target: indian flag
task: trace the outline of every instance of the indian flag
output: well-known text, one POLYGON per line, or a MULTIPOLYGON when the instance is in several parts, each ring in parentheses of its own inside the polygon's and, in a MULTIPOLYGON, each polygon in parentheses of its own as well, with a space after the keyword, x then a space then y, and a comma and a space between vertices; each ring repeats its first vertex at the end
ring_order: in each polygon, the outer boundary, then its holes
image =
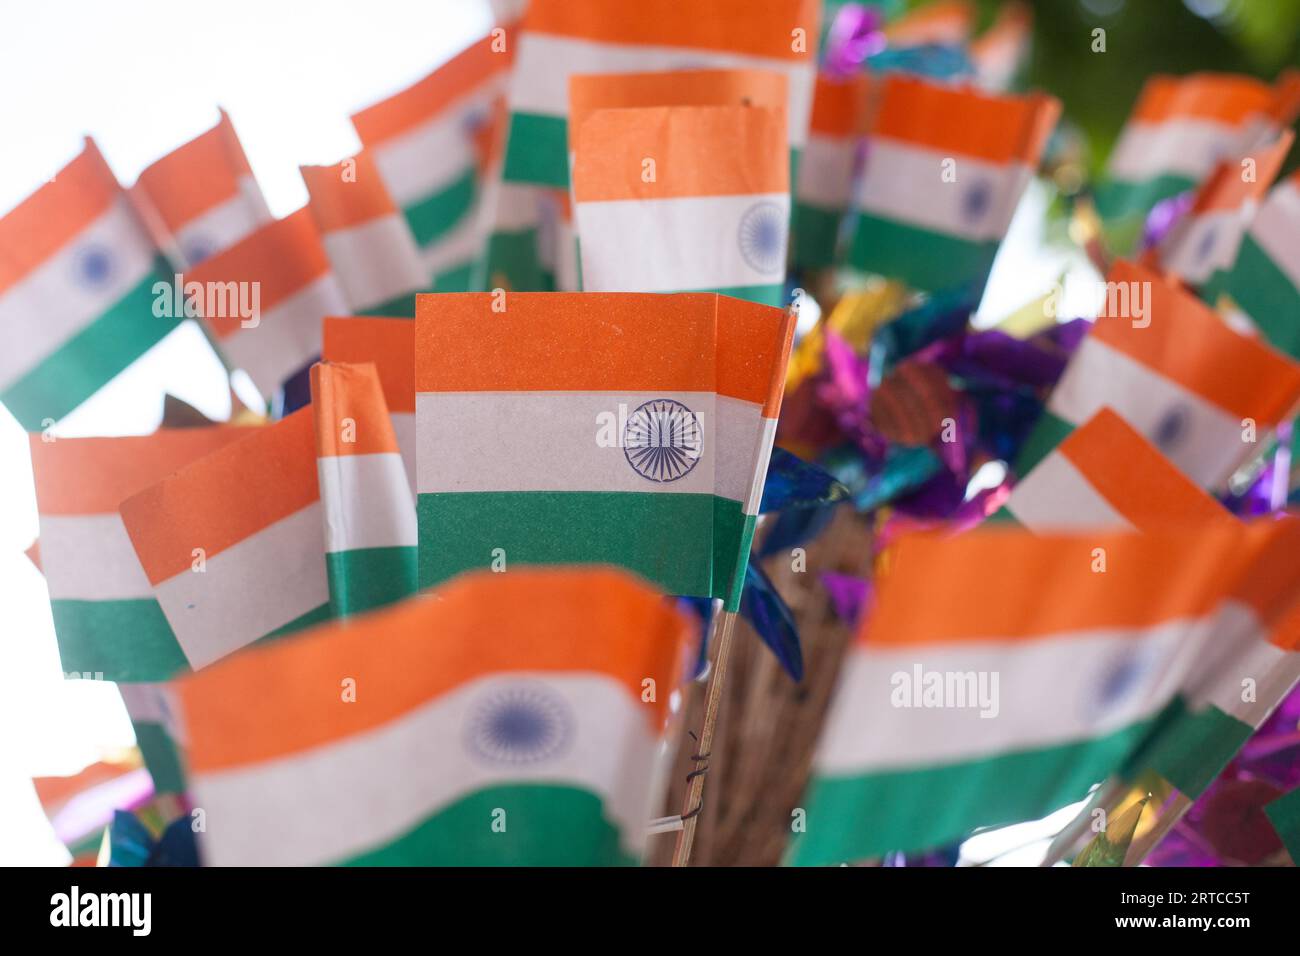
POLYGON ((1169 711, 1139 754, 1129 761, 1127 771, 1154 770, 1192 799, 1203 792, 1300 680, 1300 605, 1295 598, 1297 586, 1294 557, 1300 545, 1300 529, 1294 519, 1267 523, 1255 532, 1273 531, 1256 565, 1253 578, 1238 585, 1243 602, 1254 610, 1257 624, 1238 633, 1220 635, 1201 649, 1169 711))
POLYGON ((994 22, 970 43, 967 51, 978 81, 983 88, 998 92, 1004 91, 1010 88, 1026 58, 1032 40, 1034 17, 1032 9, 1017 0, 1000 5, 994 22))
POLYGON ((310 197, 308 206, 335 274, 353 311, 414 317, 415 293, 429 289, 430 278, 408 224, 390 196, 370 154, 365 151, 334 166, 300 167, 310 197))
POLYGON ((95 144, 87 138, 83 152, 40 189, 0 219, 0 400, 27 431, 36 432, 69 413, 173 330, 181 317, 159 317, 154 314, 156 284, 170 273, 95 144))
POLYGON ((184 737, 178 723, 168 685, 152 683, 120 683, 118 687, 132 725, 143 761, 154 782, 155 793, 185 793, 186 779, 181 755, 184 737))
POLYGON ((883 80, 881 98, 871 132, 865 169, 859 183, 855 205, 857 221, 848 255, 850 263, 859 269, 902 281, 919 290, 931 291, 971 284, 982 287, 992 266, 993 259, 1060 112, 1060 102, 1046 95, 1000 96, 893 73, 883 80))
MULTIPOLYGON (((978 529, 959 536, 918 536, 900 541, 873 608, 846 658, 818 746, 804 802, 806 831, 796 835, 790 854, 796 864, 817 865, 871 857, 890 850, 918 850, 950 844, 975 828, 1038 818, 1084 797, 1091 786, 1116 771, 1156 724, 1209 643, 1231 643, 1260 629, 1262 611, 1250 603, 1250 578, 1260 573, 1276 529, 1225 524, 1191 533, 1032 535, 1014 528, 978 529)), ((1270 579, 1285 572, 1267 569, 1270 579)))
POLYGON ((1070 433, 1015 486, 1000 515, 1035 531, 1069 531, 1097 528, 1146 531, 1171 526, 1191 527, 1236 520, 1226 509, 1182 473, 1113 410, 1103 407, 1092 418, 1070 433))
POLYGON ((350 311, 342 288, 333 270, 309 209, 304 208, 255 232, 226 251, 208 259, 184 275, 186 291, 196 282, 202 296, 199 312, 219 346, 234 365, 246 371, 263 395, 272 395, 282 382, 321 354, 321 321, 325 316, 346 314, 350 311))
MULTIPOLYGON (((1105 408, 1090 421, 1074 431, 1015 487, 1005 509, 1030 530, 1078 530, 1093 527, 1146 531, 1177 527, 1210 527, 1235 524, 1236 519, 1177 470, 1116 414, 1105 408)), ((1129 766, 1156 769, 1187 794, 1197 796, 1221 770, 1300 678, 1300 631, 1283 623, 1262 632, 1205 644, 1200 662, 1189 671, 1158 731, 1129 766)), ((1262 560, 1261 589, 1271 577, 1266 567, 1270 559, 1285 567, 1284 549, 1296 547, 1295 529, 1272 545, 1276 558, 1262 560)), ((1286 589, 1295 583, 1285 576, 1270 595, 1263 591, 1251 602, 1259 608, 1286 604, 1286 589)))
POLYGON ((304 636, 242 653, 179 684, 179 696, 187 729, 194 804, 207 810, 207 830, 199 836, 204 863, 217 866, 388 865, 612 865, 637 863, 662 789, 667 701, 679 683, 690 627, 663 597, 624 573, 609 569, 543 569, 474 574, 388 609, 316 629, 304 636))
POLYGON ((841 223, 853 203, 853 190, 865 125, 870 82, 864 73, 842 79, 823 73, 817 77, 812 107, 810 133, 798 170, 794 193, 792 262, 801 269, 826 267, 834 264, 841 223))
POLYGON ((330 617, 323 512, 318 491, 315 429, 311 410, 306 407, 277 422, 260 428, 123 501, 119 509, 139 562, 191 668, 201 668, 257 640, 293 631, 330 617))
POLYGON ((1276 185, 1270 192, 1247 229, 1231 267, 1212 278, 1201 294, 1211 302, 1225 295, 1248 316, 1272 345, 1294 358, 1300 358, 1300 294, 1300 173, 1296 173, 1276 185))
POLYGON ((1119 260, 1108 274, 1103 312, 1074 353, 1021 453, 1016 469, 1024 475, 1071 431, 1108 405, 1198 485, 1211 490, 1221 487, 1238 467, 1259 452, 1269 432, 1291 417, 1300 398, 1300 366, 1261 341, 1238 334, 1204 303, 1152 272, 1119 260))
POLYGON ((573 180, 584 290, 652 292, 713 291, 774 306, 782 304, 789 220, 789 170, 782 113, 757 107, 728 106, 720 107, 661 107, 596 111, 585 121, 579 131, 573 180))
POLYGON ((680 71, 632 74, 578 75, 570 77, 568 133, 571 168, 578 141, 578 133, 588 117, 598 110, 672 106, 756 106, 784 112, 788 98, 788 82, 785 74, 777 71, 749 70, 684 70, 680 71))
POLYGON ((1181 77, 1157 75, 1148 79, 1109 158, 1104 179, 1096 194, 1098 210, 1106 220, 1147 213, 1157 202, 1194 187, 1208 175, 1220 160, 1248 148, 1254 135, 1264 126, 1275 96, 1272 89, 1262 81, 1236 74, 1196 73, 1181 77))
POLYGON ((486 152, 483 198, 479 214, 481 233, 487 237, 482 254, 476 261, 470 285, 471 289, 499 289, 525 291, 546 291, 554 288, 554 276, 543 262, 548 222, 544 222, 545 196, 548 191, 542 187, 504 181, 503 174, 508 117, 503 102, 491 129, 486 152))
POLYGON ((568 186, 567 138, 568 84, 572 74, 640 73, 702 68, 778 70, 788 76, 788 142, 797 153, 807 140, 814 79, 819 6, 815 0, 717 0, 705 5, 684 5, 673 0, 644 0, 638 3, 613 5, 596 0, 531 0, 525 12, 509 94, 510 123, 504 169, 504 180, 563 188, 568 186))
POLYGON ((367 364, 341 364, 325 362, 311 368, 311 397, 316 429, 318 483, 325 524, 325 554, 332 614, 343 617, 393 602, 416 591, 417 528, 413 494, 404 469, 375 365, 367 364))
POLYGON ((474 135, 492 120, 493 102, 502 96, 515 51, 508 35, 491 35, 481 39, 413 85, 353 115, 352 123, 421 249, 426 270, 433 273, 437 291, 467 291, 480 236, 477 208, 480 189, 474 135))
POLYGON ((197 460, 249 434, 246 428, 220 427, 162 430, 143 436, 46 439, 44 435, 29 436, 40 529, 41 564, 48 588, 63 672, 124 683, 164 681, 187 668, 186 659, 156 598, 117 510, 121 502, 197 460))
POLYGON ((1237 256, 1245 231, 1256 215, 1258 205, 1278 173, 1294 139, 1290 130, 1245 155, 1219 164, 1197 191, 1192 206, 1155 247, 1153 257, 1163 272, 1177 276, 1193 286, 1201 287, 1217 272, 1231 267, 1237 256))
POLYGON ((365 316, 352 317, 327 317, 324 323, 322 359, 334 363, 372 363, 376 368, 384 399, 412 493, 416 487, 414 355, 415 326, 411 320, 365 316))
POLYGON ((731 610, 737 607, 778 414, 793 324, 790 313, 722 296, 587 293, 424 295, 418 299, 415 353, 420 584, 429 587, 467 569, 535 564, 612 563, 637 572, 672 594, 723 597, 731 610))
POLYGON ((131 191, 146 223, 155 231, 160 247, 166 250, 175 268, 182 270, 226 249, 273 219, 227 113, 222 109, 216 126, 172 151, 142 171, 131 191))

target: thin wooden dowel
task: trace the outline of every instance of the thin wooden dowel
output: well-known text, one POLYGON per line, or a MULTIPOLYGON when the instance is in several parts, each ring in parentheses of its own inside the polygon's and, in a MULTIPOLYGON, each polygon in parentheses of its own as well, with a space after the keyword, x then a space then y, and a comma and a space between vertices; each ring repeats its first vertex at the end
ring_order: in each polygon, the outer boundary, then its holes
POLYGON ((673 859, 673 867, 683 867, 689 864, 699 814, 702 809, 702 799, 708 759, 711 753, 736 620, 735 612, 720 611, 714 615, 714 628, 717 648, 708 685, 704 718, 694 754, 694 768, 684 799, 682 812, 683 826, 678 836, 673 859))

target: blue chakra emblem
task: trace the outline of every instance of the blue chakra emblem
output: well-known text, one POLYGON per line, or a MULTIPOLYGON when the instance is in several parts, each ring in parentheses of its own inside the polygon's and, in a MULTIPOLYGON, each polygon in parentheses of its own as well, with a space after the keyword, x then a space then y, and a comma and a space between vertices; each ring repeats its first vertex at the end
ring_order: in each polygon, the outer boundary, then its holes
POLYGON ((92 244, 84 247, 76 253, 73 265, 75 282, 81 287, 92 290, 100 289, 108 285, 117 269, 115 257, 107 247, 99 244, 92 244))
POLYGON ((568 703, 554 691, 540 683, 522 683, 489 693, 471 709, 465 728, 465 746, 470 753, 489 762, 500 764, 529 764, 551 759, 563 753, 573 739, 574 720, 568 703))
POLYGON ((669 399, 658 399, 643 403, 628 418, 624 428, 623 443, 626 459, 635 471, 643 477, 656 482, 673 482, 688 474, 700 460, 703 450, 703 431, 696 415, 685 404, 669 399))
POLYGON ((182 251, 187 263, 192 267, 211 257, 217 250, 215 243, 205 236, 195 234, 184 243, 182 251))
POLYGON ((1188 422, 1188 414, 1186 409, 1180 406, 1176 406, 1165 413, 1155 427, 1152 438, 1157 447, 1167 451, 1177 446, 1185 436, 1188 422))
POLYGON ((1110 714, 1115 708, 1128 702, 1144 685, 1161 656, 1158 649, 1140 643, 1137 647, 1126 652, 1112 663, 1102 676, 1090 705, 1092 718, 1110 714))
POLYGON ((1198 244, 1195 255, 1197 261, 1204 261, 1213 251, 1215 247, 1217 237, 1215 229, 1210 229, 1205 232, 1198 244))
POLYGON ((976 222, 985 216, 991 205, 993 197, 992 187, 987 180, 976 180, 974 184, 965 192, 962 198, 962 215, 969 222, 976 222))
POLYGON ((746 211, 741 219, 738 232, 739 249, 745 261, 750 267, 763 274, 775 273, 783 269, 786 245, 787 213, 774 202, 760 202, 746 211))

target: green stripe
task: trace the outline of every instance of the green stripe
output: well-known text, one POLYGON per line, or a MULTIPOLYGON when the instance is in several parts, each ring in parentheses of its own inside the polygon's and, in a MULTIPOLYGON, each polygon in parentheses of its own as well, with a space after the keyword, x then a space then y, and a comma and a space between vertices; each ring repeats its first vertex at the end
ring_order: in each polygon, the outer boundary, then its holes
POLYGON ((1037 819, 1086 796, 1089 788, 1111 774, 1143 736, 1147 724, 1139 723, 1100 738, 936 767, 907 769, 849 777, 814 776, 804 800, 806 832, 794 836, 789 861, 795 865, 828 865, 875 857, 892 850, 909 851, 943 847, 963 838, 975 828, 1037 819))
POLYGON ((364 306, 358 309, 358 314, 403 318, 413 318, 415 314, 416 295, 433 290, 424 289, 406 293, 389 300, 364 306))
POLYGON ((936 291, 970 283, 982 283, 986 280, 999 244, 995 241, 977 242, 954 237, 860 212, 849 252, 850 264, 861 270, 900 280, 917 290, 936 291))
POLYGON ((1099 183, 1095 191, 1094 198, 1098 212, 1104 220, 1113 220, 1133 216, 1145 216, 1157 202, 1195 187, 1196 181, 1185 176, 1166 174, 1139 182, 1114 179, 1106 179, 1099 183))
MULTIPOLYGON (((154 282, 166 281, 171 272, 161 260, 156 260, 154 269, 119 300, 16 382, 0 393, 0 400, 28 432, 41 431, 45 419, 58 420, 69 413, 178 326, 180 320, 153 316, 154 282)), ((39 323, 39 317, 33 317, 33 324, 39 323)))
POLYGON ((697 292, 716 293, 733 298, 745 300, 782 309, 787 304, 783 284, 779 284, 731 287, 720 287, 692 290, 679 290, 697 292))
POLYGON ((834 264, 839 228, 844 214, 844 210, 828 210, 795 201, 792 211, 792 263, 799 268, 820 268, 834 264))
POLYGON ((1266 805, 1265 812, 1295 864, 1300 865, 1300 787, 1266 805))
POLYGON ((63 672, 103 673, 103 679, 118 682, 161 682, 189 669, 187 660, 156 600, 151 598, 128 600, 96 601, 57 599, 50 601, 63 672))
POLYGON ((132 721, 132 724, 145 765, 153 779, 155 793, 182 793, 186 790, 185 778, 178 750, 175 743, 164 727, 157 723, 132 721))
POLYGON ((1300 358, 1300 291, 1261 247, 1247 234, 1240 246, 1237 258, 1230 272, 1216 274, 1202 291, 1203 297, 1213 304, 1220 293, 1226 293, 1252 319, 1272 345, 1294 358, 1300 358))
POLYGON ((618 827, 604 815, 602 799, 589 791, 563 785, 517 784, 481 789, 447 806, 395 840, 379 848, 347 860, 343 865, 354 866, 597 866, 636 865, 637 859, 621 847, 618 827))
POLYGON ((503 179, 508 182, 536 184, 559 188, 567 188, 569 184, 567 125, 566 118, 520 112, 511 114, 503 173, 503 179))
POLYGON ((991 524, 1021 526, 1020 522, 1005 505, 986 519, 986 524, 991 524))
POLYGON ((1183 699, 1179 697, 1167 708, 1159 726, 1131 762, 1126 774, 1131 777, 1141 770, 1155 770, 1184 794, 1194 799, 1207 788, 1252 735, 1254 728, 1211 705, 1197 711, 1188 710, 1183 699))
POLYGON ((324 622, 330 620, 332 616, 330 606, 326 603, 303 614, 259 639, 259 641, 269 641, 280 637, 289 635, 324 622))
POLYGON ((403 212, 418 245, 423 248, 435 245, 437 241, 457 226, 472 210, 477 190, 474 168, 469 168, 453 182, 430 195, 404 208, 403 212))
POLYGON ((1044 408, 1032 431, 1022 446, 1015 465, 1017 475, 1024 477, 1074 430, 1073 425, 1044 408))
POLYGON ((417 549, 413 547, 385 547, 326 553, 326 559, 332 614, 337 617, 343 617, 392 603, 414 593, 417 588, 417 549))
POLYGON ((515 291, 552 291, 554 281, 543 267, 538 257, 536 229, 528 229, 520 232, 505 232, 493 233, 488 240, 482 280, 477 281, 478 287, 485 289, 503 288, 515 291))
POLYGON ((484 291, 475 289, 473 285, 474 263, 470 261, 458 266, 449 267, 436 275, 432 291, 439 293, 450 292, 484 291))
POLYGON ((419 494, 419 587, 432 587, 465 570, 492 567, 495 548, 503 550, 507 569, 513 564, 616 564, 639 574, 671 594, 730 598, 743 536, 752 532, 752 522, 745 521, 739 502, 703 494, 616 492, 483 492, 419 494))

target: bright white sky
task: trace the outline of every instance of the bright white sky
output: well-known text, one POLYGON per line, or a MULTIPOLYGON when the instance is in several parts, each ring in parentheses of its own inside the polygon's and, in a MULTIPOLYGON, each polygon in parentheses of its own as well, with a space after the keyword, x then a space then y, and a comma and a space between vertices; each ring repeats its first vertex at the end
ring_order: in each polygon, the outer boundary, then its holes
MULTIPOLYGON (((284 216, 307 200, 298 165, 335 162, 360 148, 347 115, 417 79, 487 30, 490 18, 486 0, 315 0, 290 3, 261 0, 44 0, 35 4, 4 1, 0 34, 0 216, 30 194, 79 151, 83 135, 92 135, 120 180, 128 185, 147 164, 216 123, 218 105, 228 109, 273 213, 284 216)), ((6 690, 0 696, 0 865, 62 863, 67 859, 37 804, 30 777, 76 772, 109 750, 133 743, 131 728, 114 685, 62 679, 44 582, 23 554, 38 532, 26 436, 8 413, 0 407, 0 670, 6 690)), ((159 424, 163 391, 170 391, 218 418, 230 412, 221 369, 197 331, 172 335, 58 427, 66 435, 148 433, 159 424)))
MULTIPOLYGON (((489 28, 488 0, 315 0, 292 3, 257 0, 45 0, 33 4, 0 0, 5 8, 0 44, 0 216, 12 208, 79 152, 83 135, 92 135, 120 180, 129 185, 147 164, 216 123, 218 105, 228 110, 273 213, 283 216, 306 201, 298 165, 335 162, 359 149, 347 115, 419 78, 489 28)), ((36 775, 74 773, 109 750, 130 745, 134 737, 114 685, 62 679, 43 579, 22 554, 38 533, 26 435, 0 407, 0 670, 6 690, 0 697, 0 864, 63 863, 67 857, 41 812, 29 779, 36 775)), ((56 431, 66 435, 149 433, 158 425, 165 390, 217 418, 230 411, 222 370, 196 330, 182 328, 62 423, 56 431)), ((995 319, 1045 291, 1063 268, 1061 257, 1041 255, 1041 223, 1046 201, 1040 189, 1021 206, 980 312, 995 319)))

